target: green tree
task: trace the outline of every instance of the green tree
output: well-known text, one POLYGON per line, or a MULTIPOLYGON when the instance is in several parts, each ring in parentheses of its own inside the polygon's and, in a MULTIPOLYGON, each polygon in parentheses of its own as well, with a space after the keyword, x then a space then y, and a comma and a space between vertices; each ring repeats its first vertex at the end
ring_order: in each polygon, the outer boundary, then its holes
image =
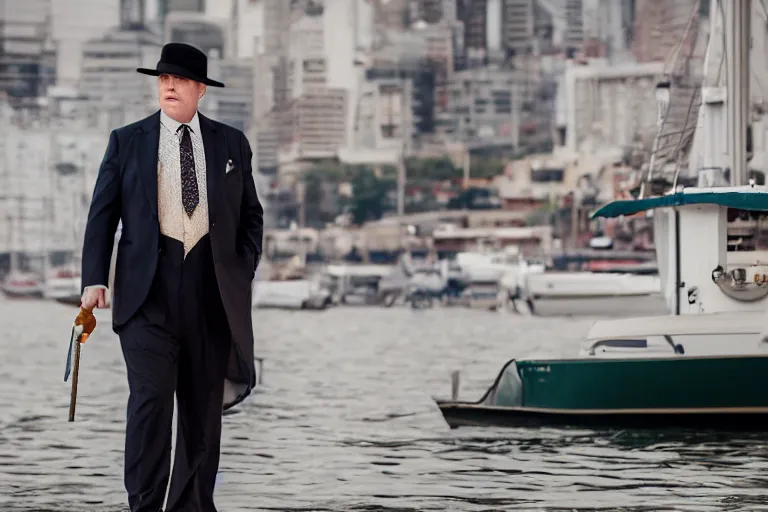
POLYGON ((322 178, 321 173, 314 169, 312 169, 303 176, 304 188, 304 198, 307 224, 313 224, 317 221, 320 221, 322 214, 322 209, 321 207, 323 199, 322 178))
POLYGON ((462 170, 454 166, 450 158, 446 157, 440 158, 428 158, 422 159, 412 158, 406 159, 406 174, 408 181, 414 180, 419 181, 423 180, 434 181, 441 181, 462 176, 462 170))
POLYGON ((473 156, 470 161, 470 176, 473 178, 491 178, 503 173, 504 167, 506 163, 506 159, 498 157, 488 156, 473 156))
POLYGON ((352 181, 353 195, 350 207, 350 211, 354 224, 360 225, 368 221, 381 219, 386 209, 386 204, 387 194, 390 187, 388 180, 379 179, 370 168, 358 168, 352 181))

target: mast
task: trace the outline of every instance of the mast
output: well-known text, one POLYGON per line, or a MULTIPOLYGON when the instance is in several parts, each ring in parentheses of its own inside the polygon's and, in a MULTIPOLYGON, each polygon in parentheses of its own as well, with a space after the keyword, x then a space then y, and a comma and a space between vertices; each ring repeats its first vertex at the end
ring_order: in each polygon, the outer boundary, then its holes
POLYGON ((725 12, 724 28, 725 40, 726 88, 727 92, 726 111, 726 130, 728 141, 728 161, 731 172, 731 186, 742 186, 747 184, 748 170, 746 156, 747 127, 749 122, 750 106, 749 84, 750 80, 751 0, 728 0, 721 2, 725 12))

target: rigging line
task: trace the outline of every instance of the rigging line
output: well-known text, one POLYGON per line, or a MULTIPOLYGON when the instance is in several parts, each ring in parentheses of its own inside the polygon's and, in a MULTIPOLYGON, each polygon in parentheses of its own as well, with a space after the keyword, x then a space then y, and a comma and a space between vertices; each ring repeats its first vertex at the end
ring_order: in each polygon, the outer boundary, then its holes
MULTIPOLYGON (((689 103, 688 109, 685 121, 683 126, 687 126, 690 117, 694 102, 698 98, 696 97, 700 98, 700 95, 694 92, 689 103)), ((680 171, 680 156, 678 155, 675 172, 673 180, 673 193, 676 188, 680 171)), ((677 152, 684 138, 682 134, 678 140, 678 144, 673 152, 673 154, 677 152)), ((687 140, 685 144, 687 144, 691 141, 687 140)), ((700 88, 697 88, 697 91, 700 91, 700 88)))
MULTIPOLYGON (((760 6, 764 16, 763 21, 766 26, 767 31, 768 29, 768 8, 766 5, 766 0, 760 0, 760 6)), ((755 75, 756 80, 755 81, 760 91, 762 98, 761 103, 765 103, 768 98, 766 98, 765 90, 759 76, 755 75)))
MULTIPOLYGON (((667 67, 671 60, 673 61, 672 66, 674 68, 686 37, 692 25, 700 6, 700 0, 697 0, 686 24, 685 29, 675 48, 666 59, 664 66, 668 75, 670 72, 667 67)), ((677 26, 672 27, 677 29, 677 26)))
POLYGON ((724 64, 727 64, 726 60, 726 54, 725 50, 727 46, 726 36, 725 31, 725 14, 722 2, 722 0, 718 0, 718 9, 720 12, 722 23, 721 29, 722 43, 722 47, 720 63, 718 67, 718 72, 715 84, 715 86, 719 86, 722 75, 724 64))
MULTIPOLYGON (((670 89, 670 99, 667 105, 661 125, 657 130, 654 140, 654 147, 651 153, 645 182, 650 183, 652 179, 659 145, 659 140, 669 117, 669 112, 672 101, 672 92, 670 89)), ((682 35, 676 48, 673 53, 675 62, 676 62, 685 39, 688 35, 699 8, 700 0, 697 0, 691 13, 686 29, 682 35)), ((644 189, 641 187, 640 199, 644 196, 644 189)), ((683 131, 687 126, 688 116, 686 116, 686 122, 683 127, 683 131)), ((692 47, 691 53, 695 52, 695 43, 692 47)), ((668 58, 665 64, 665 69, 670 59, 668 58)), ((691 100, 696 97, 695 91, 691 100)), ((664 162, 666 163, 669 159, 667 156, 664 162)), ((688 55, 689 60, 694 55, 688 55)), ((695 37, 698 38, 698 30, 695 37)), ((690 103, 689 105, 689 114, 690 112, 690 103)))

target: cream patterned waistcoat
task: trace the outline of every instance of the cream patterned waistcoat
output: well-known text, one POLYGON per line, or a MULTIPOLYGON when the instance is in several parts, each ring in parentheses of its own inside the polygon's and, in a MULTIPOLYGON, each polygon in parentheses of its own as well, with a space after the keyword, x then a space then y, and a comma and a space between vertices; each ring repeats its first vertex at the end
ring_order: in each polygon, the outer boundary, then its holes
POLYGON ((209 228, 207 193, 205 152, 197 112, 188 125, 191 130, 191 138, 194 156, 195 170, 199 193, 199 202, 191 217, 185 213, 182 202, 181 170, 180 165, 180 132, 177 131, 181 124, 161 112, 160 136, 158 154, 158 208, 160 233, 183 243, 185 257, 208 232, 209 228))

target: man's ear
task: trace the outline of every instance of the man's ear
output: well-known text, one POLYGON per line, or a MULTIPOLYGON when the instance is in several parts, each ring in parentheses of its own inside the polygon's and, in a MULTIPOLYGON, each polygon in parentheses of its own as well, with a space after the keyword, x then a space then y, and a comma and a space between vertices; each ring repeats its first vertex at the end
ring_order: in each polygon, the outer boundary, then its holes
POLYGON ((206 93, 207 92, 207 88, 205 84, 202 84, 199 94, 199 99, 202 99, 206 93))

